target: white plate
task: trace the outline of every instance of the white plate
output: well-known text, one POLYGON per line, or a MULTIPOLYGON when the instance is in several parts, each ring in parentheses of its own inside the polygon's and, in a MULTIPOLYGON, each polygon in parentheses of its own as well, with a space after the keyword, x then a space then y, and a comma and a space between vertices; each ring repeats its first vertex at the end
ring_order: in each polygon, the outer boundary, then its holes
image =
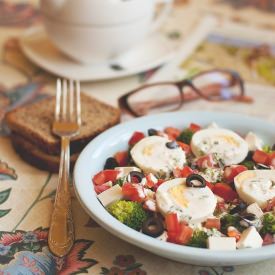
POLYGON ((160 32, 155 33, 149 37, 140 44, 111 61, 109 61, 103 64, 94 65, 80 64, 61 53, 50 41, 45 31, 42 27, 36 27, 26 31, 20 40, 21 47, 25 55, 33 62, 40 67, 52 73, 61 77, 76 79, 83 81, 93 81, 107 79, 112 79, 127 76, 148 70, 159 66, 170 59, 173 55, 176 45, 174 41, 166 37, 160 32))
POLYGON ((121 223, 107 212, 97 199, 96 194, 92 186, 91 180, 93 175, 102 170, 106 159, 111 156, 117 151, 126 149, 128 140, 134 131, 141 131, 145 132, 150 128, 162 129, 167 126, 172 126, 182 128, 189 125, 192 122, 205 126, 214 121, 219 125, 234 130, 240 134, 244 134, 251 130, 264 139, 266 144, 274 144, 275 130, 274 125, 265 121, 258 119, 237 114, 217 112, 196 112, 178 112, 162 114, 135 119, 129 122, 113 127, 100 135, 90 142, 81 153, 76 163, 74 173, 75 188, 78 197, 81 203, 88 213, 94 220, 111 233, 120 238, 144 249, 161 256, 177 261, 198 265, 216 266, 217 265, 236 265, 252 263, 275 257, 275 244, 256 249, 245 249, 233 251, 215 251, 199 248, 194 248, 165 242, 158 240, 136 231, 121 223))

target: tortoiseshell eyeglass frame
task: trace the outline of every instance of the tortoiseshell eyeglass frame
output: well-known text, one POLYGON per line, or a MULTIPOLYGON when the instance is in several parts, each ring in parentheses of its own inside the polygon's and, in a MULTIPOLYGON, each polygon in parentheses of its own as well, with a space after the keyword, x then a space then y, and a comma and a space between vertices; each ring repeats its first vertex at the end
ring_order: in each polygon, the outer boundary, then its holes
POLYGON ((253 100, 250 98, 245 96, 244 82, 238 72, 232 70, 226 69, 212 69, 214 70, 209 70, 201 72, 189 78, 181 80, 176 82, 170 81, 159 82, 143 85, 125 94, 118 99, 118 103, 121 110, 130 114, 136 117, 144 115, 138 113, 134 110, 131 107, 128 100, 130 96, 139 92, 144 89, 151 88, 149 87, 157 86, 172 85, 176 87, 179 93, 179 97, 180 101, 178 107, 170 111, 174 111, 180 109, 184 103, 184 93, 183 88, 188 87, 192 89, 196 93, 198 97, 196 98, 202 98, 209 101, 224 101, 228 99, 220 97, 213 97, 205 95, 202 91, 193 84, 194 80, 203 75, 214 73, 218 73, 230 75, 231 79, 231 83, 235 86, 239 86, 240 95, 236 97, 232 100, 243 102, 250 102, 253 100))

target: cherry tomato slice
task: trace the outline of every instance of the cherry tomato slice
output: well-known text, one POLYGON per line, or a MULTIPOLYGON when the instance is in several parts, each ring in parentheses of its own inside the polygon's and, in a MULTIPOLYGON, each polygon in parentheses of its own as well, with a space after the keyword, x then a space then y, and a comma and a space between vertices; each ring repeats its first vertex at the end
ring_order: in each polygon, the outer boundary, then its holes
POLYGON ((247 167, 243 165, 233 165, 225 167, 224 171, 224 175, 223 176, 225 181, 230 183, 233 182, 235 177, 242 172, 247 170, 247 167))
POLYGON ((260 163, 266 165, 270 164, 269 163, 269 157, 268 153, 266 153, 260 150, 256 150, 253 155, 252 158, 256 163, 260 163))
POLYGON ((164 131, 168 136, 171 140, 176 140, 177 138, 180 134, 180 130, 176 128, 172 127, 166 127, 164 130, 164 131))
POLYGON ((128 163, 128 157, 129 159, 128 152, 126 151, 121 151, 117 152, 114 156, 114 157, 118 163, 120 167, 121 165, 122 167, 127 165, 128 163))
POLYGON ((115 170, 108 170, 108 169, 100 172, 95 175, 94 176, 92 180, 95 185, 101 185, 109 181, 115 182, 114 181, 116 180, 117 176, 119 173, 119 171, 115 170))
POLYGON ((138 142, 145 137, 144 133, 136 131, 135 131, 131 137, 128 143, 131 147, 132 146, 136 144, 138 142))
POLYGON ((132 201, 141 202, 143 202, 146 197, 143 186, 139 185, 140 184, 125 183, 122 187, 122 193, 124 197, 132 201))
POLYGON ((179 226, 179 232, 177 237, 176 240, 177 243, 185 245, 188 244, 191 239, 193 233, 193 229, 187 225, 186 225, 183 223, 182 222, 179 226))
POLYGON ((177 143, 181 148, 187 155, 191 153, 191 150, 190 145, 184 143, 179 141, 177 141, 177 143))
POLYGON ((194 133, 200 130, 201 130, 201 126, 197 124, 193 123, 192 122, 189 126, 189 129, 194 133))
POLYGON ((209 229, 216 228, 218 230, 220 230, 221 225, 220 220, 219 218, 208 218, 205 223, 204 226, 204 227, 209 229))
POLYGON ((238 198, 238 194, 227 184, 223 183, 216 183, 214 186, 213 190, 212 190, 214 194, 215 194, 223 198, 226 202, 230 202, 237 198, 238 198))

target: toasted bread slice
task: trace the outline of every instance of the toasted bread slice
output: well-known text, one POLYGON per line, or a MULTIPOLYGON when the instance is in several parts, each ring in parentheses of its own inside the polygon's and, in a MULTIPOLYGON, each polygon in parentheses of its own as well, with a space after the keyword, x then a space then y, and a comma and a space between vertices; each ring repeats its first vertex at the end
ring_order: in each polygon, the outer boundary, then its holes
MULTIPOLYGON (((13 145, 16 151, 25 161, 38 168, 44 170, 56 173, 57 171, 58 173, 59 167, 60 157, 58 156, 46 154, 46 153, 38 148, 32 143, 27 140, 23 137, 14 133, 11 133, 10 137, 13 145)), ((70 169, 72 169, 76 161, 79 154, 77 153, 71 155, 70 160, 70 169)))
MULTIPOLYGON (((55 101, 55 97, 48 97, 50 98, 43 99, 35 103, 20 107, 6 114, 5 120, 8 126, 14 133, 23 137, 42 151, 43 151, 47 154, 54 155, 60 155, 60 139, 54 135, 53 135, 51 130, 54 119, 55 101)), ((79 134, 72 138, 71 143, 71 153, 80 152, 87 143, 93 138, 108 128, 116 124, 120 121, 120 112, 118 109, 97 100, 82 93, 81 95, 82 119, 82 124, 79 134)))

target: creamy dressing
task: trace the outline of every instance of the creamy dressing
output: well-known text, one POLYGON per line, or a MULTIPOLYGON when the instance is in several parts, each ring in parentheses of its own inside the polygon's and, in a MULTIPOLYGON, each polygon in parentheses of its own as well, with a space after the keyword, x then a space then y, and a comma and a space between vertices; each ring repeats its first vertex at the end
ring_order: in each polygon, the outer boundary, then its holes
POLYGON ((246 202, 251 204, 256 202, 262 209, 266 206, 268 200, 275 197, 275 170, 254 170, 252 171, 245 171, 238 175, 234 180, 237 192, 241 198, 246 202))
POLYGON ((192 152, 197 156, 200 156, 212 153, 214 153, 227 165, 235 164, 239 163, 244 160, 248 152, 248 146, 245 140, 244 140, 234 132, 230 130, 226 129, 220 129, 222 128, 215 129, 212 128, 208 129, 201 130, 195 133, 192 138, 191 145, 192 152))
POLYGON ((131 151, 131 155, 135 163, 146 173, 151 173, 168 176, 175 168, 182 168, 186 161, 185 153, 180 147, 172 149, 169 149, 165 144, 170 141, 166 138, 157 136, 150 136, 145 138, 140 141, 133 147, 131 151))

